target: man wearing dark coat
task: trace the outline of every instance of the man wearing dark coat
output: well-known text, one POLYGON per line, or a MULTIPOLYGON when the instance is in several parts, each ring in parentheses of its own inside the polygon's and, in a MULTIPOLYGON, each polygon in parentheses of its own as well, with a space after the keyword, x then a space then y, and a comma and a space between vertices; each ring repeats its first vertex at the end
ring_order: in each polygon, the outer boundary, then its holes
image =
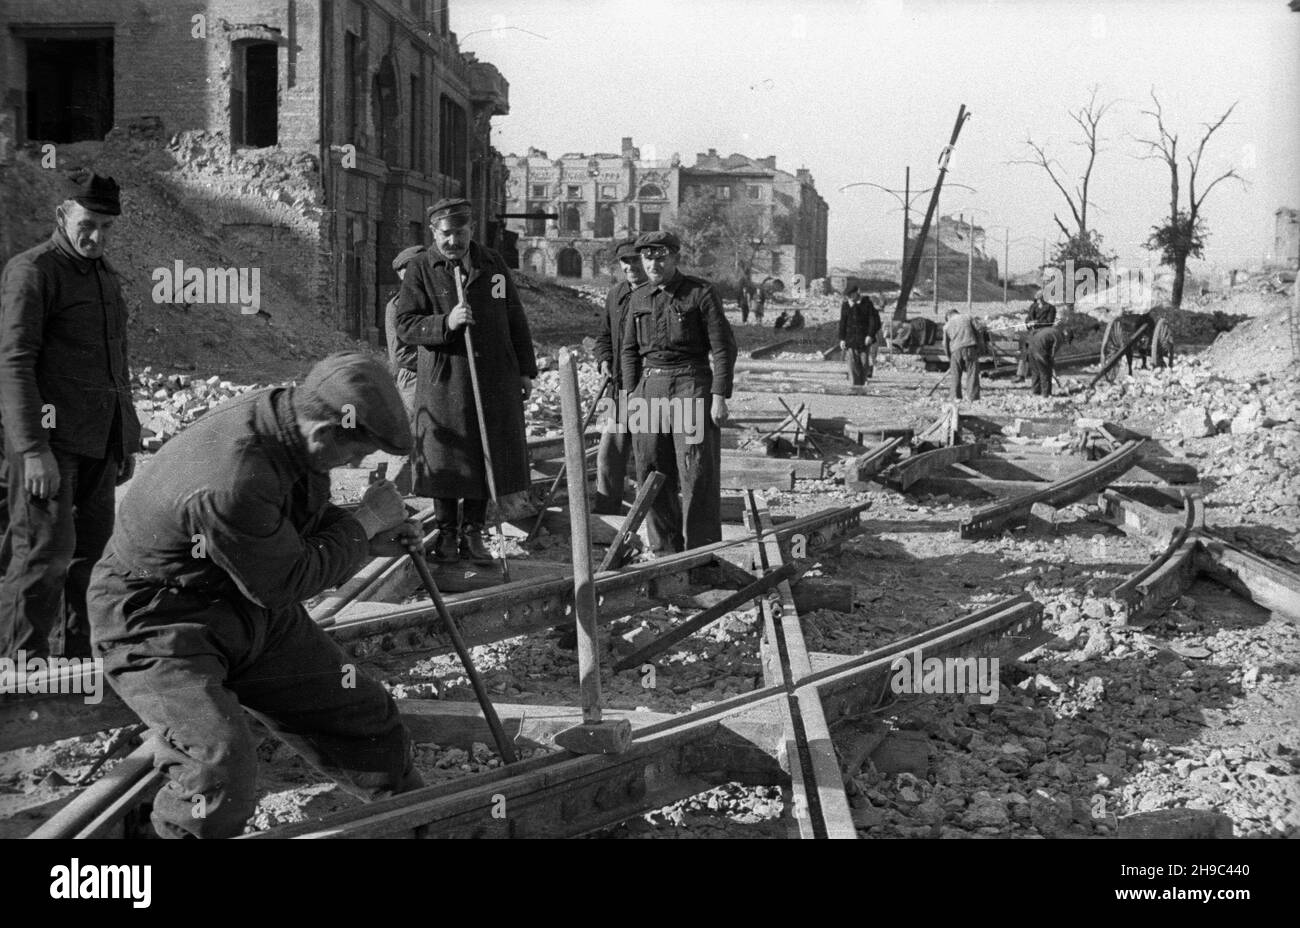
POLYGON ((330 504, 330 468, 358 463, 377 448, 398 455, 410 449, 409 421, 389 372, 373 357, 356 353, 331 356, 317 364, 300 387, 271 387, 248 393, 213 409, 162 448, 123 497, 116 529, 90 580, 87 601, 95 654, 103 659, 105 679, 155 734, 155 764, 169 779, 153 801, 154 828, 162 837, 227 837, 239 835, 256 805, 257 744, 243 710, 250 711, 320 770, 359 798, 368 799, 421 786, 410 755, 409 739, 393 699, 379 683, 359 673, 349 657, 309 616, 301 601, 349 580, 371 556, 396 554, 418 536, 392 483, 374 484, 352 513, 330 504))
POLYGON ((418 347, 415 429, 415 494, 436 500, 434 556, 451 562, 464 556, 478 563, 491 563, 492 557, 483 540, 489 492, 466 343, 466 327, 473 327, 474 357, 494 469, 495 487, 499 496, 529 490, 530 480, 523 404, 538 371, 531 336, 520 296, 502 257, 475 242, 470 201, 454 197, 437 202, 426 214, 434 243, 421 257, 409 263, 398 300, 396 323, 399 341, 418 347), (455 273, 464 281, 465 302, 459 301, 455 273))
MULTIPOLYGON (((621 360, 623 326, 633 292, 645 283, 647 278, 635 246, 635 239, 627 239, 617 246, 615 256, 625 277, 609 290, 596 341, 595 354, 602 373, 610 376, 615 398, 622 385, 621 360)), ((597 454, 597 488, 594 512, 600 514, 621 514, 624 489, 628 466, 632 453, 632 434, 611 418, 606 425, 597 454)))
POLYGON ((846 292, 846 299, 841 306, 838 334, 839 345, 844 355, 851 385, 862 385, 872 376, 874 348, 881 326, 881 320, 879 314, 870 298, 862 296, 858 284, 851 284, 846 292))
POLYGON ((1027 349, 1027 360, 1032 373, 1031 390, 1037 395, 1048 397, 1052 395, 1054 371, 1054 360, 1059 348, 1066 340, 1060 329, 1054 326, 1039 327, 1030 334, 1027 349))
POLYGON ((91 656, 85 597, 91 570, 113 531, 115 486, 130 478, 141 432, 132 399, 127 344, 127 311, 118 274, 105 257, 111 226, 121 210, 117 183, 89 172, 81 177, 55 212, 56 226, 51 239, 9 260, 0 279, 0 419, 5 429, 10 558, 0 588, 0 656, 42 657, 60 649, 65 657, 91 656))

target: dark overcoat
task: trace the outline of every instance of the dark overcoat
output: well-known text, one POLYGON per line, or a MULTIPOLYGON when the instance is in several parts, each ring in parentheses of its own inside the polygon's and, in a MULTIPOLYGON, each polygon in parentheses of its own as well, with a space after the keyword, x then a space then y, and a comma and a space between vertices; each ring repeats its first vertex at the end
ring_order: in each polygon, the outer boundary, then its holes
MULTIPOLYGON (((399 341, 418 347, 415 429, 415 493, 426 497, 486 499, 489 495, 466 346, 465 328, 449 331, 446 318, 459 302, 452 270, 456 266, 432 247, 409 265, 398 300, 396 324, 399 341)), ((503 259, 495 252, 472 242, 466 295, 475 320, 472 330, 476 364, 498 496, 528 490, 530 482, 520 377, 536 377, 537 367, 529 327, 517 289, 503 259)))

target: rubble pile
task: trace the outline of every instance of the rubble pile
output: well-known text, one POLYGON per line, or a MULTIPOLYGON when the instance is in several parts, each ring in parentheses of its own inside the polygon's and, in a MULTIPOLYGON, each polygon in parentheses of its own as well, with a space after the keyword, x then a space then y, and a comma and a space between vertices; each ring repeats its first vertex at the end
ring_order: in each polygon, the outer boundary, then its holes
POLYGON ((168 375, 154 372, 152 366, 146 366, 134 375, 135 409, 141 424, 143 449, 147 452, 154 452, 188 425, 210 410, 226 400, 258 388, 257 385, 238 385, 214 375, 204 380, 184 374, 168 375))

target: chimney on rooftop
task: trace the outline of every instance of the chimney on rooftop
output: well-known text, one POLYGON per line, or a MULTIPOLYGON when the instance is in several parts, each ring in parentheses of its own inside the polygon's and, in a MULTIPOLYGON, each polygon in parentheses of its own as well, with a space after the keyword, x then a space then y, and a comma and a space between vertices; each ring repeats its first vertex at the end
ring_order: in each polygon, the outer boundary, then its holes
POLYGON ((757 162, 761 167, 772 170, 776 170, 776 158, 773 154, 758 160, 757 162))
POLYGON ((633 137, 622 137, 621 152, 624 157, 628 157, 633 149, 633 137))

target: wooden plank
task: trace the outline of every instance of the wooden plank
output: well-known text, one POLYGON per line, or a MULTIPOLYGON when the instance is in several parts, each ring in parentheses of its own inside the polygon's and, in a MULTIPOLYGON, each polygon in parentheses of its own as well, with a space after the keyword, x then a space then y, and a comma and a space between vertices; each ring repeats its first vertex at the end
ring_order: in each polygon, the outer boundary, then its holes
POLYGON ((783 466, 776 468, 757 470, 742 466, 728 466, 728 462, 724 459, 721 474, 721 488, 733 490, 765 489, 775 487, 782 490, 791 491, 795 488, 795 468, 786 461, 778 459, 764 459, 783 466))
POLYGON ((787 338, 760 347, 750 351, 748 356, 752 360, 756 360, 770 357, 778 353, 785 348, 796 343, 800 340, 796 338, 787 338))
POLYGON ((908 440, 905 436, 897 436, 870 450, 865 454, 855 459, 847 473, 856 475, 856 479, 846 479, 846 489, 858 492, 869 488, 869 480, 884 470, 908 440))
POLYGON ((1200 534, 1201 543, 1197 559, 1199 569, 1217 582, 1221 583, 1259 605, 1294 622, 1300 621, 1300 574, 1283 568, 1232 544, 1211 532, 1200 534))
POLYGON ((667 478, 664 474, 654 470, 641 485, 631 510, 624 519, 614 538, 610 543, 605 555, 597 569, 597 573, 621 567, 629 554, 628 541, 638 530, 667 478))

